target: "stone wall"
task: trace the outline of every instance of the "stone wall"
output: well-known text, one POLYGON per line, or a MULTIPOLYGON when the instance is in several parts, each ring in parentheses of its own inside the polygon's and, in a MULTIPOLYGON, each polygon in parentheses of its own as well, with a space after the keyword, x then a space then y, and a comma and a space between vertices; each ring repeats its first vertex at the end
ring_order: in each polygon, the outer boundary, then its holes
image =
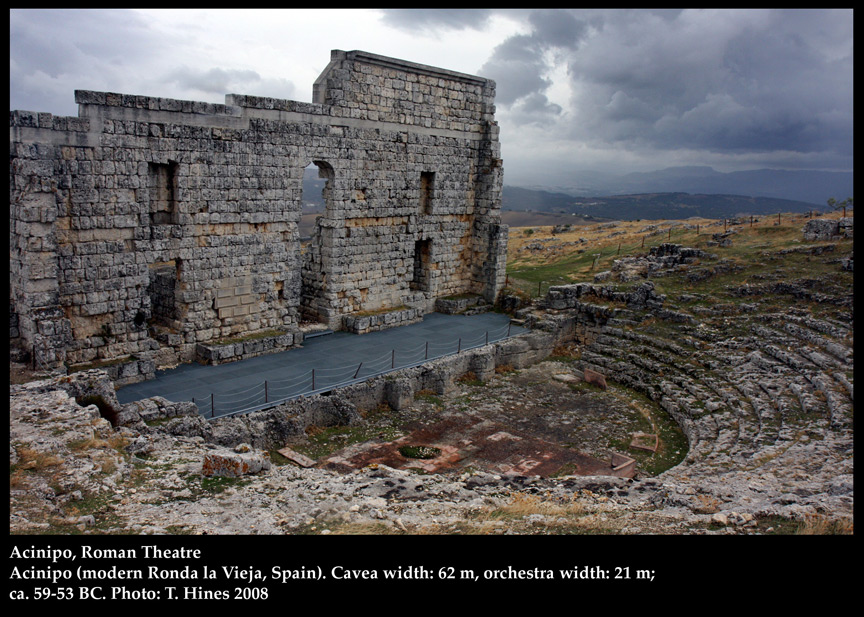
POLYGON ((45 365, 78 364, 132 355, 164 364, 192 360, 198 343, 265 330, 296 331, 302 318, 340 328, 346 315, 407 305, 429 313, 437 297, 473 292, 493 301, 504 283, 507 229, 500 222, 502 168, 494 112, 494 81, 358 51, 333 51, 331 61, 314 85, 313 103, 228 94, 225 105, 102 92, 76 91, 79 118, 24 111, 10 112, 10 305, 17 320, 17 344, 45 365), (326 180, 324 215, 319 218, 308 247, 301 249, 297 224, 301 213, 303 172, 313 162, 326 180))
POLYGON ((356 315, 350 315, 345 317, 343 326, 346 331, 358 334, 362 334, 416 323, 422 320, 423 312, 419 309, 413 307, 404 309, 366 315, 362 314, 356 315))

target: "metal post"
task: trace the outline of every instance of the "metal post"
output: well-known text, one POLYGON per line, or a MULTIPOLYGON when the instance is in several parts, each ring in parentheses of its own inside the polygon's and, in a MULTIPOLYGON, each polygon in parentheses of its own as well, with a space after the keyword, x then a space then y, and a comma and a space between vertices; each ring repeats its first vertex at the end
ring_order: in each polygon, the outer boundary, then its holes
POLYGON ((621 243, 619 242, 617 251, 616 255, 620 255, 621 245, 621 243))
POLYGON ((461 352, 461 337, 458 339, 457 354, 461 352))
POLYGON ((361 362, 358 367, 358 368, 353 377, 355 379, 356 379, 362 366, 363 362, 361 362))
POLYGON ((315 370, 313 367, 312 372, 312 389, 314 392, 315 388, 315 370))
POLYGON ((488 329, 485 333, 485 343, 487 346, 489 342, 488 329))
POLYGON ((542 281, 539 281, 538 284, 538 298, 541 294, 541 289, 542 281))
POLYGON ((214 393, 211 392, 211 418, 215 417, 215 397, 214 393))
POLYGON ((750 225, 751 229, 753 226, 754 218, 751 214, 750 221, 750 225))
POLYGON ((269 401, 268 383, 266 379, 264 383, 265 395, 265 403, 268 403, 269 401))
POLYGON ((511 334, 511 325, 513 324, 508 323, 507 337, 509 338, 511 334))
POLYGON ((778 226, 781 222, 781 214, 782 213, 778 212, 778 226))
POLYGON ((392 350, 391 361, 391 369, 394 368, 395 368, 395 349, 392 350))
POLYGON ((671 234, 672 228, 670 227, 668 231, 668 240, 666 241, 671 241, 671 234))

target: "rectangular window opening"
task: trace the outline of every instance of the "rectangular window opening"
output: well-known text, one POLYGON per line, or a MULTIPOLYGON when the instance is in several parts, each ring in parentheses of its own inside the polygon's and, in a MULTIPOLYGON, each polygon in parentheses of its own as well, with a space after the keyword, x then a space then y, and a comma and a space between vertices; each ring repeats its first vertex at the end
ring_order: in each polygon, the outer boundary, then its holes
POLYGON ((432 206, 432 201, 434 188, 435 172, 421 172, 420 185, 420 199, 419 208, 421 214, 431 214, 432 206))
POLYGON ((174 223, 177 166, 177 162, 170 162, 166 164, 154 163, 148 163, 150 184, 150 212, 152 225, 161 225, 174 223))

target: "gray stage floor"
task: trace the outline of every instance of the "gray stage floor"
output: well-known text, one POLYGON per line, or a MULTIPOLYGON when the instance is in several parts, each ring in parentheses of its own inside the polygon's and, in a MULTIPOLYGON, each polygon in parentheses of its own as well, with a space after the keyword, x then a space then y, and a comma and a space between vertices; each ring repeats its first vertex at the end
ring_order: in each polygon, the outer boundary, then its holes
POLYGON ((125 403, 158 395, 175 402, 194 400, 206 417, 219 416, 259 408, 275 401, 322 391, 334 386, 422 363, 427 360, 479 346, 499 340, 526 332, 524 328, 509 325, 510 319, 507 315, 492 313, 466 316, 431 313, 419 323, 361 335, 338 332, 308 339, 299 348, 216 366, 189 364, 158 372, 155 379, 123 387, 117 391, 119 402, 125 403))

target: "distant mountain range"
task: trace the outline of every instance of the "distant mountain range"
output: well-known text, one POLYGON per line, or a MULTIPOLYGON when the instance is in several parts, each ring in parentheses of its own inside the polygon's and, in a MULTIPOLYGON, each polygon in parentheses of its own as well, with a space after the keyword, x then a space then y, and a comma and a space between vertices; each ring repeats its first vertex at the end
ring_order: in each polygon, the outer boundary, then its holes
POLYGON ((600 219, 634 220, 639 219, 684 219, 692 217, 723 218, 741 215, 766 215, 781 212, 806 212, 812 210, 826 210, 828 206, 820 206, 805 202, 771 198, 715 194, 710 195, 679 192, 624 195, 601 197, 576 197, 564 194, 504 186, 502 209, 509 211, 531 211, 547 213, 560 213, 600 219))
POLYGON ((524 188, 557 192, 580 197, 651 193, 679 193, 738 195, 750 197, 767 197, 805 202, 822 206, 832 197, 841 200, 853 196, 854 172, 800 171, 765 169, 727 173, 719 172, 708 166, 685 166, 653 171, 618 175, 602 172, 581 171, 572 173, 566 185, 554 186, 538 186, 522 183, 524 188))
POLYGON ((515 211, 528 210, 583 215, 601 218, 633 219, 686 218, 693 216, 720 218, 744 214, 763 215, 781 212, 802 212, 827 209, 827 200, 832 197, 840 201, 853 195, 853 172, 795 171, 768 169, 723 173, 706 166, 671 167, 650 172, 616 175, 607 173, 577 172, 571 175, 571 185, 559 187, 504 187, 503 209, 515 211))

